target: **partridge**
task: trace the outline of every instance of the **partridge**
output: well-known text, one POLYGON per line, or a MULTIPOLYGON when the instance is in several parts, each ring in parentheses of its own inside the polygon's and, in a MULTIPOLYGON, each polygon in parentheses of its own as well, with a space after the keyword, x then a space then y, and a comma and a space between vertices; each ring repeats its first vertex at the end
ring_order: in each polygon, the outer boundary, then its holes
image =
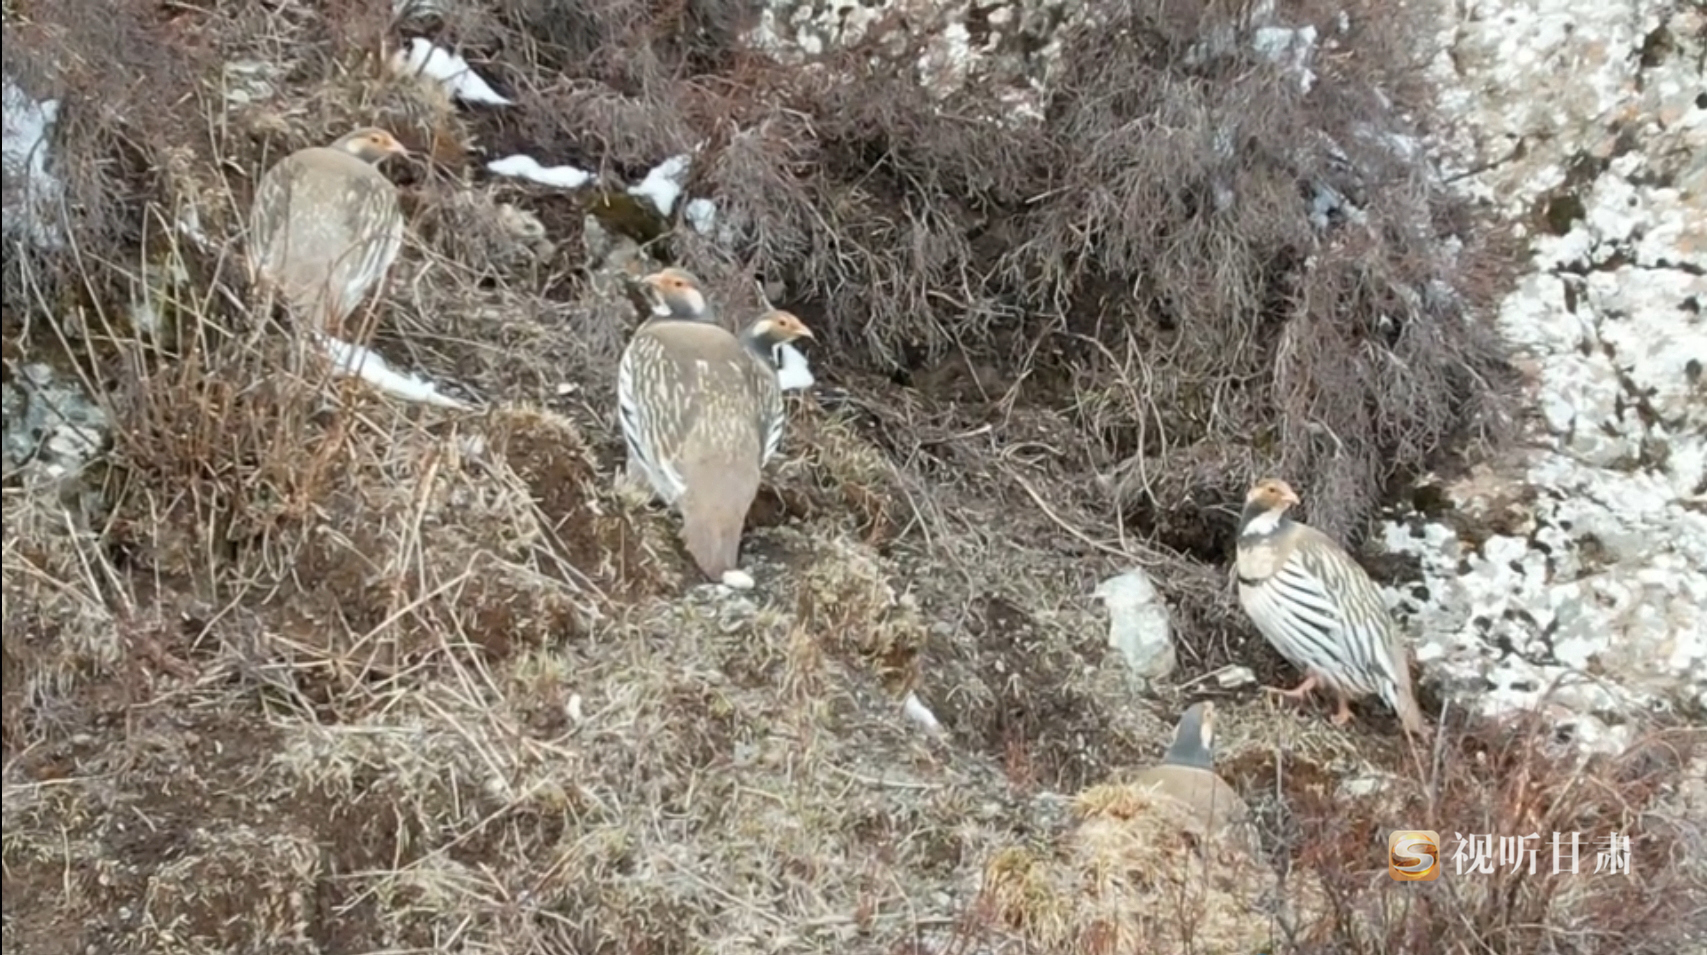
POLYGON ((337 334, 340 326, 385 276, 401 250, 403 219, 396 188, 376 167, 386 157, 408 152, 388 131, 367 127, 346 134, 328 146, 304 148, 283 158, 265 173, 257 187, 250 214, 249 261, 253 277, 277 291, 298 316, 316 330, 337 334))
MULTIPOLYGON (((773 311, 763 314, 738 336, 711 322, 669 315, 652 317, 639 328, 625 349, 618 367, 618 405, 630 473, 641 476, 660 500, 681 510, 683 544, 706 577, 735 586, 751 586, 751 580, 737 569, 739 545, 747 513, 757 493, 762 467, 779 448, 785 419, 783 400, 769 357, 780 344, 813 335, 792 313, 773 311)), ((659 273, 642 280, 663 299, 674 289, 668 273, 659 273)))
POLYGON ((1214 707, 1212 702, 1202 701, 1187 708, 1177 725, 1173 741, 1161 763, 1143 770, 1134 778, 1134 784, 1179 803, 1192 813, 1198 835, 1230 835, 1237 842, 1254 848, 1254 833, 1250 830, 1248 808, 1236 792, 1213 771, 1213 731, 1214 707))
POLYGON ((641 279, 641 285, 650 297, 652 316, 657 317, 709 322, 714 320, 710 305, 699 281, 691 272, 671 266, 641 279))
POLYGON ((1238 536, 1236 566, 1240 604, 1265 638, 1287 659, 1305 673, 1305 679, 1292 690, 1268 689, 1286 698, 1301 699, 1319 684, 1331 689, 1339 700, 1333 723, 1341 726, 1351 718, 1349 700, 1377 694, 1396 711, 1407 734, 1427 732, 1412 690, 1406 646, 1384 603, 1380 591, 1365 571, 1334 541, 1316 529, 1291 519, 1286 512, 1300 500, 1288 483, 1271 477, 1257 482, 1247 494, 1238 536))

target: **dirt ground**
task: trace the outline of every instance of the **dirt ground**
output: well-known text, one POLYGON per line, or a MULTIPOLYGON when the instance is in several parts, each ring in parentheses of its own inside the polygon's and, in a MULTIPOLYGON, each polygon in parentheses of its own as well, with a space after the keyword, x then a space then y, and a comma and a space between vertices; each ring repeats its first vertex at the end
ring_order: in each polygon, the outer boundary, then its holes
MULTIPOLYGON (((1410 751, 1390 713, 1370 704, 1345 731, 1326 724, 1327 705, 1277 710, 1252 685, 1223 690, 1211 674, 1239 662, 1270 683, 1297 679, 1239 616, 1226 572, 1237 484, 1255 463, 1323 461, 1322 495, 1345 487, 1344 531, 1376 507, 1378 442, 1353 453, 1275 451, 1282 441, 1180 384, 1208 351, 1239 339, 1236 376, 1273 359, 1277 336, 1229 325, 1201 343, 1068 321, 1004 334, 993 317, 857 323, 821 289, 828 275, 772 273, 824 340, 811 354, 820 389, 790 397, 790 430, 748 525, 753 593, 699 586, 667 512, 620 494, 611 369, 637 315, 604 251, 611 234, 645 241, 644 262, 689 261, 742 313, 756 276, 708 252, 676 222, 631 222, 632 208, 480 176, 474 150, 562 144, 541 106, 595 108, 522 69, 565 64, 582 34, 548 30, 569 9, 549 3, 490 3, 446 28, 491 51, 493 80, 532 97, 521 117, 458 107, 421 83, 384 76, 370 54, 400 33, 358 4, 142 4, 102 20, 87 0, 48 6, 7 3, 7 73, 48 72, 80 99, 67 103, 67 176, 91 250, 72 267, 8 258, 5 375, 37 361, 85 383, 112 421, 111 446, 82 473, 9 472, 4 489, 4 950, 21 953, 872 953, 1673 953, 1707 933, 1698 739, 1662 725, 1621 758, 1577 761, 1535 720, 1498 726, 1452 714, 1434 751, 1410 751), (383 121, 429 159, 396 168, 412 231, 377 314, 376 350, 487 399, 470 414, 403 406, 355 385, 290 374, 281 327, 253 306, 235 256, 252 176, 286 152, 360 121, 383 121), (1464 878, 1401 886, 1383 872, 1387 830, 1432 822, 1438 830, 1630 832, 1634 876, 1464 878), (1162 753, 1180 710, 1197 698, 1217 701, 1217 766, 1258 814, 1263 852, 1254 860, 1183 836, 1173 812, 1123 784, 1162 753), (1180 667, 1167 681, 1143 685, 1109 651, 1096 582, 1136 563, 1151 570, 1176 613, 1180 667), (1149 343, 1184 452, 1146 451, 1144 360, 1091 358, 1139 339, 1149 343), (227 61, 223 93, 251 80, 275 91, 242 108, 209 104, 212 53, 227 61), (141 39, 123 92, 76 63, 141 39), (161 324, 140 329, 126 306, 144 287, 161 324), (548 237, 514 231, 506 202, 534 214, 548 237), (1130 478, 1132 462, 1170 465, 1150 489, 1130 478), (909 693, 935 714, 936 731, 906 713, 909 693), (178 226, 193 208, 207 242, 178 226)), ((1478 446, 1445 397, 1428 425, 1375 410, 1360 425, 1393 448, 1429 431, 1445 461, 1478 446)), ((611 121, 609 151, 661 156, 664 123, 636 132, 611 121)), ((631 65, 580 51, 634 100, 653 95, 631 65)), ((577 12, 605 50, 631 3, 577 12)), ((751 68, 692 49, 670 54, 721 77, 751 68)), ((1355 382, 1299 377, 1274 406, 1355 382)), ((1433 351, 1440 369, 1474 366, 1478 342, 1433 351)), ((1448 372, 1388 397, 1430 405, 1448 372)), ((715 35, 727 10, 690 3, 684 15, 715 35)), ((900 177, 847 204, 906 200, 900 177)), ((1079 286, 1078 307, 1123 288, 1079 286)), ((819 261, 783 242, 763 255, 819 261)))

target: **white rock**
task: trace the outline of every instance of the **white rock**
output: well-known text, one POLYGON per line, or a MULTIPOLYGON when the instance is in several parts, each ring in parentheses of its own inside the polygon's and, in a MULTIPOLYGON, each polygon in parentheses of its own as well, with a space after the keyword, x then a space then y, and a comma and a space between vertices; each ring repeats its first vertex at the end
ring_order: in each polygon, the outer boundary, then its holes
POLYGON ((1102 581, 1093 593, 1107 605, 1110 617, 1108 644, 1119 652, 1134 674, 1147 679, 1163 678, 1175 667, 1176 655, 1172 641, 1169 614, 1147 573, 1141 568, 1135 567, 1123 573, 1102 581))
POLYGON ((74 476, 101 454, 112 425, 106 410, 91 399, 74 377, 62 375, 46 364, 34 363, 22 366, 15 380, 0 385, 3 408, 0 413, 3 424, 3 457, 7 472, 30 467, 51 478, 74 476))
POLYGON ((1257 677, 1251 668, 1239 664, 1220 668, 1214 675, 1218 686, 1225 689, 1233 689, 1257 684, 1257 677))
POLYGON ((755 582, 752 576, 745 571, 738 569, 732 569, 724 572, 721 577, 722 585, 736 591, 746 591, 755 588, 755 582))
POLYGON ((909 690, 903 702, 903 712, 907 717, 920 725, 929 734, 935 736, 943 736, 944 730, 934 713, 922 702, 915 692, 909 690))

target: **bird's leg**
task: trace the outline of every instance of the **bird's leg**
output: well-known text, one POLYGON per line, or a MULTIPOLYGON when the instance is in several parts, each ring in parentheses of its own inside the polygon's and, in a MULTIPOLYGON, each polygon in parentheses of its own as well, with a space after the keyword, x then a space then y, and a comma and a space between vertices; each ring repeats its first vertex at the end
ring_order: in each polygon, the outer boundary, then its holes
POLYGON ((1335 713, 1330 719, 1332 724, 1336 726, 1343 726, 1352 719, 1352 712, 1349 706, 1349 701, 1345 694, 1336 692, 1338 707, 1335 713))
POLYGON ((1283 689, 1271 686, 1264 687, 1265 691, 1275 697, 1298 701, 1305 699, 1310 692, 1316 687, 1319 681, 1317 674, 1312 671, 1308 673, 1305 679, 1295 687, 1291 689, 1283 689))

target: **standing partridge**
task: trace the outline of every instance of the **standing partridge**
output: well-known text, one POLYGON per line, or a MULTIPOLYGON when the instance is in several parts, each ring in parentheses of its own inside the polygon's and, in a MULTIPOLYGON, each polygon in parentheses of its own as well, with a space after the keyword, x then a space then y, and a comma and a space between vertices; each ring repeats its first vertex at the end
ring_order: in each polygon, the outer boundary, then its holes
POLYGON ((346 134, 328 146, 304 148, 285 157, 268 170, 257 186, 250 215, 249 260, 252 276, 281 295, 297 315, 315 330, 339 335, 341 324, 379 284, 397 257, 403 239, 403 218, 395 186, 379 171, 376 165, 386 157, 408 152, 388 131, 365 127, 346 134))
POLYGON ((1398 713, 1406 733, 1421 734, 1427 731, 1411 686, 1407 649, 1374 581, 1339 545, 1316 529, 1291 519, 1286 512, 1300 500, 1288 483, 1270 478, 1258 481, 1247 494, 1236 547, 1239 602, 1260 632, 1282 655, 1305 673, 1305 679, 1293 690, 1268 689, 1286 698, 1301 699, 1319 684, 1325 684, 1339 699, 1333 723, 1341 726, 1351 718, 1349 699, 1377 694, 1398 713))
MULTIPOLYGON (((737 587, 751 587, 751 579, 737 568, 739 547, 746 516, 759 488, 761 469, 779 447, 785 419, 784 407, 774 368, 767 358, 779 344, 813 336, 792 313, 767 311, 738 336, 713 323, 680 317, 654 317, 642 325, 624 349, 618 368, 618 405, 630 473, 640 475, 662 501, 681 510, 683 544, 706 577, 737 587)), ((663 298, 672 289, 667 272, 643 280, 663 298)))
POLYGON ((1212 702, 1202 701, 1187 708, 1177 725, 1173 741, 1161 763, 1143 770, 1135 777, 1134 784, 1175 801, 1191 811, 1198 836, 1231 835, 1237 842, 1254 848, 1254 833, 1249 829, 1249 809, 1237 793, 1213 771, 1213 731, 1214 707, 1212 702))

